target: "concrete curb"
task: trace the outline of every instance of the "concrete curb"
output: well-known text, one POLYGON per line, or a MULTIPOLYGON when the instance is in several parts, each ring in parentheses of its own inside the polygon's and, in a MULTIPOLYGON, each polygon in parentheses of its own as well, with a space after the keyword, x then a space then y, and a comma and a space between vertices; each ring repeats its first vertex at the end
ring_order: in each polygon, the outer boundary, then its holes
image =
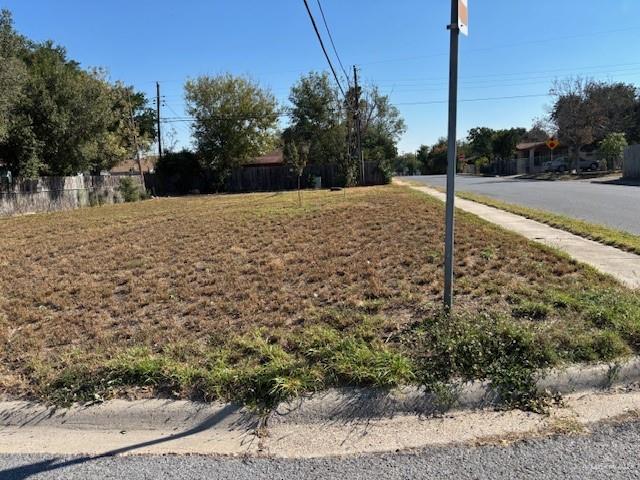
MULTIPOLYGON (((75 405, 69 408, 58 408, 28 401, 0 401, 0 427, 40 427, 69 428, 77 430, 190 430, 214 422, 229 430, 256 430, 263 418, 238 405, 166 400, 144 400, 136 401, 114 400, 94 405, 75 405)), ((497 406, 500 402, 499 395, 487 381, 452 385, 441 395, 425 392, 422 388, 408 387, 391 391, 357 388, 332 389, 280 404, 269 416, 268 423, 308 423, 334 421, 346 421, 379 418, 390 418, 397 415, 431 415, 453 410, 470 410, 497 406)), ((549 371, 537 381, 537 389, 555 394, 562 394, 605 389, 615 386, 640 382, 640 356, 621 362, 585 366, 573 365, 549 371)))
POLYGON ((215 420, 229 429, 256 429, 260 418, 238 405, 214 402, 209 404, 187 401, 161 400, 150 399, 137 401, 115 400, 89 405, 74 405, 68 408, 59 408, 28 401, 10 401, 0 402, 0 427, 40 427, 69 428, 77 430, 187 430, 211 423, 215 420))
POLYGON ((574 366, 550 372, 539 380, 538 389, 570 394, 565 397, 566 407, 554 408, 547 416, 514 410, 505 412, 479 408, 495 405, 500 400, 487 382, 474 382, 456 387, 453 394, 445 400, 416 388, 387 392, 365 389, 331 390, 279 406, 266 420, 237 405, 217 403, 207 404, 184 401, 154 400, 129 401, 117 400, 95 405, 58 409, 31 402, 0 402, 0 453, 83 455, 83 461, 115 455, 161 455, 266 456, 288 458, 313 457, 382 452, 479 441, 486 439, 538 434, 553 430, 554 420, 564 418, 586 424, 640 411, 640 391, 628 388, 597 392, 593 389, 640 381, 640 357, 622 363, 580 367, 574 366), (426 416, 449 410, 445 416, 426 416))

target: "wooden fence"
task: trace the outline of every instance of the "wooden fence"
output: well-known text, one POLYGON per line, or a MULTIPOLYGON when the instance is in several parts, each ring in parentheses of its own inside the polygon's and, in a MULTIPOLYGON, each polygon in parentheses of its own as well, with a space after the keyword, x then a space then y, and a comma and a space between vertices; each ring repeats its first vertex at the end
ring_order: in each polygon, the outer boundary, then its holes
POLYGON ((623 166, 623 177, 626 179, 640 179, 640 145, 632 145, 625 148, 623 166))
MULTIPOLYGON (((225 183, 223 190, 230 193, 290 190, 297 189, 297 177, 290 167, 285 165, 275 166, 248 166, 234 169, 225 183)), ((215 191, 215 185, 212 179, 205 175, 192 178, 185 178, 177 176, 170 178, 166 178, 156 174, 145 174, 146 186, 156 195, 178 195, 190 193, 211 193, 215 191)), ((314 164, 306 167, 301 178, 301 188, 312 188, 316 186, 316 178, 319 178, 321 188, 328 188, 342 186, 344 181, 336 164, 314 164)), ((386 183, 385 175, 380 169, 377 162, 365 162, 365 185, 378 185, 386 183)))
MULTIPOLYGON (((118 189, 122 177, 77 175, 72 177, 43 177, 35 179, 21 179, 17 178, 11 181, 0 179, 0 216, 74 209, 86 206, 121 202, 122 199, 118 189)), ((140 182, 140 176, 131 176, 136 182, 140 182)))

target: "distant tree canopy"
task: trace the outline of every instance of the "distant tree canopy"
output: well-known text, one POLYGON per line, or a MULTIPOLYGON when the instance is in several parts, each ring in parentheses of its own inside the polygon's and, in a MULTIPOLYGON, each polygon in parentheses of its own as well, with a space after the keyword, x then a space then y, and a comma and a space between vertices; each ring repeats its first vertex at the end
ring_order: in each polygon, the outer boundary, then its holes
POLYGON ((448 143, 446 137, 440 137, 436 143, 430 147, 425 146, 421 146, 417 153, 417 157, 422 165, 422 173, 427 174, 442 174, 446 173, 447 165, 447 155, 448 143))
POLYGON ((194 118, 192 127, 198 153, 204 162, 212 171, 219 184, 223 183, 234 167, 240 165, 249 159, 260 155, 276 145, 276 131, 278 116, 277 102, 273 94, 247 77, 225 74, 217 76, 202 76, 185 83, 185 96, 187 104, 187 112, 194 118))
POLYGON ((612 83, 578 78, 571 78, 555 82, 550 93, 556 97, 550 115, 550 120, 557 130, 560 142, 569 147, 575 165, 577 166, 578 152, 581 147, 601 142, 611 133, 623 133, 631 142, 640 141, 640 119, 638 115, 640 104, 637 88, 633 85, 617 82, 612 83))
POLYGON ((392 164, 397 155, 397 143, 406 127, 398 109, 391 104, 388 97, 379 93, 377 87, 359 88, 358 93, 353 86, 346 91, 346 98, 342 99, 326 73, 311 72, 302 76, 292 88, 289 97, 291 105, 290 114, 291 122, 282 134, 282 144, 305 144, 309 146, 308 163, 338 163, 345 184, 350 185, 357 181, 360 163, 355 152, 356 141, 354 112, 356 111, 356 97, 360 98, 359 105, 362 149, 364 161, 376 161, 382 169, 393 170, 392 164))
POLYGON ((85 70, 76 62, 67 58, 66 50, 50 42, 36 43, 14 31, 11 14, 7 9, 0 12, 0 127, 0 159, 16 176, 35 177, 42 175, 71 175, 80 172, 99 172, 135 155, 135 150, 132 139, 135 127, 140 149, 146 149, 155 138, 155 111, 146 107, 145 95, 121 84, 113 84, 107 81, 105 72, 99 69, 85 70))
POLYGON ((419 161, 418 161, 416 153, 405 153, 396 157, 394 161, 394 172, 400 174, 414 175, 421 172, 421 166, 419 161))
POLYGON ((517 144, 526 138, 527 134, 542 136, 546 133, 535 130, 527 132, 525 128, 515 128, 495 130, 487 127, 478 127, 470 129, 467 138, 467 148, 469 157, 485 159, 495 159, 506 160, 512 158, 515 153, 517 144))
POLYGON ((624 154, 624 150, 628 144, 624 133, 610 133, 599 143, 599 151, 602 159, 606 160, 608 169, 619 168, 624 154))
POLYGON ((299 79, 292 87, 289 97, 291 105, 289 126, 282 132, 282 137, 285 144, 307 145, 309 149, 307 161, 311 163, 340 163, 346 154, 346 137, 345 112, 337 91, 332 85, 327 74, 323 73, 310 72, 299 79))

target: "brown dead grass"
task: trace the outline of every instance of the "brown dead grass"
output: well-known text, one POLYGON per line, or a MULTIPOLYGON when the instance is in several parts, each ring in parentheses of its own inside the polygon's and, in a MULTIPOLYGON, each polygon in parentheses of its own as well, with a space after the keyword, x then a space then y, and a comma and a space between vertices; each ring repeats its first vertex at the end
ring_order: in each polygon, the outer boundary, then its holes
MULTIPOLYGON (((129 204, 0 220, 0 387, 9 392, 27 392, 40 370, 74 362, 73 358, 107 358, 126 348, 143 345, 154 351, 174 343, 210 343, 223 336, 251 331, 257 327, 296 329, 322 322, 340 328, 357 317, 335 315, 336 311, 379 313, 388 320, 389 332, 438 311, 442 287, 443 208, 440 203, 402 188, 389 186, 337 192, 304 192, 304 207, 298 207, 295 194, 262 194, 161 199, 129 204)), ((510 312, 514 296, 523 295, 534 299, 550 289, 579 289, 603 278, 568 259, 465 214, 459 214, 456 233, 457 264, 456 301, 460 311, 510 312)), ((547 322, 560 318, 553 312, 547 322)))

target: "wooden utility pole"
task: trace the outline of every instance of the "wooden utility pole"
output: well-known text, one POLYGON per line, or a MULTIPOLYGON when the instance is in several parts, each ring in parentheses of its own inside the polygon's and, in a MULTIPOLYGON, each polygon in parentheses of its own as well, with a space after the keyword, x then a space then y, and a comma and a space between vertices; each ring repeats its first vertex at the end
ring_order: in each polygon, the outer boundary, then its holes
POLYGON ((162 156, 162 146, 161 123, 161 114, 160 107, 161 103, 160 90, 160 86, 159 82, 156 82, 156 89, 157 93, 156 100, 156 107, 157 113, 156 111, 157 129, 158 155, 159 160, 162 156))
POLYGON ((357 68, 354 64, 353 68, 354 78, 354 93, 355 99, 354 116, 356 132, 357 152, 357 157, 360 164, 361 174, 361 184, 365 186, 365 179, 364 162, 362 150, 361 133, 360 103, 360 92, 358 83, 357 68))
POLYGON ((141 158, 140 150, 138 142, 137 129, 134 117, 133 112, 130 95, 128 97, 128 103, 130 119, 130 128, 132 136, 134 147, 136 151, 136 157, 138 165, 141 184, 142 189, 143 193, 146 193, 146 189, 144 175, 141 158))

